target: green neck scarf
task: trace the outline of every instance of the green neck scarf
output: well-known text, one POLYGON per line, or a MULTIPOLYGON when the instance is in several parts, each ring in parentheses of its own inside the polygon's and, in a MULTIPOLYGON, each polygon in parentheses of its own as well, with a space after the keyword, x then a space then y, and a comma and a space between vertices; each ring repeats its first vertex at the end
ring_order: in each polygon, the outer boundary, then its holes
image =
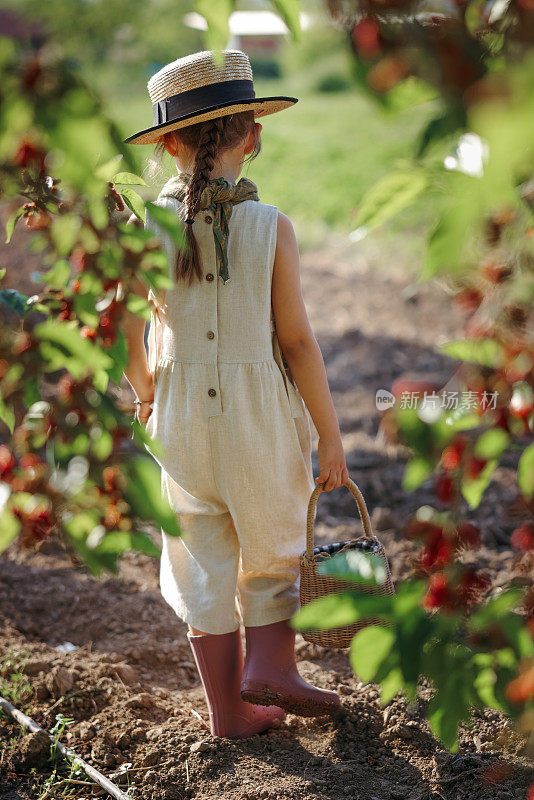
MULTIPOLYGON (((209 209, 212 213, 213 219, 213 231, 217 261, 219 265, 219 274, 224 284, 230 280, 228 269, 227 246, 229 231, 228 223, 232 213, 232 205, 248 200, 259 200, 257 187, 251 180, 242 177, 235 186, 221 177, 209 181, 201 194, 199 210, 209 209)), ((184 200, 188 184, 191 177, 189 173, 182 172, 168 180, 158 197, 174 197, 181 201, 184 200)))

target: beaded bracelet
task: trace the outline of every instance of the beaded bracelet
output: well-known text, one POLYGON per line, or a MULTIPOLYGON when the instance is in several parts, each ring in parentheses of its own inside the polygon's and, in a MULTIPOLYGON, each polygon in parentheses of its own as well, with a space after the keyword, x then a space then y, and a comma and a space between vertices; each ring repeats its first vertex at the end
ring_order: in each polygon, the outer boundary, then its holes
POLYGON ((143 400, 135 399, 133 402, 134 405, 138 406, 144 403, 149 403, 151 408, 153 407, 153 400, 143 400))

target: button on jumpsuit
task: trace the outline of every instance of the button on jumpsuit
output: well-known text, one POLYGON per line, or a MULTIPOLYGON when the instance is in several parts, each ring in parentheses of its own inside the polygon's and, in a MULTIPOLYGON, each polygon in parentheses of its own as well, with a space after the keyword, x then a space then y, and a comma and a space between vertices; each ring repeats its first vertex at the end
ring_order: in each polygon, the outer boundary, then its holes
MULTIPOLYGON (((192 228, 199 247, 203 277, 189 285, 182 279, 160 296, 150 293, 154 309, 149 334, 149 364, 155 375, 155 402, 146 429, 150 437, 157 437, 163 445, 164 455, 154 455, 161 467, 161 490, 175 512, 183 535, 179 538, 162 533, 163 541, 160 569, 161 594, 181 619, 205 633, 222 634, 235 630, 241 622, 247 626, 265 625, 291 617, 299 607, 299 557, 304 550, 308 499, 314 488, 311 461, 311 436, 308 412, 297 389, 284 369, 272 313, 271 286, 277 231, 278 207, 250 199, 233 205, 229 222, 228 257, 230 281, 224 284, 219 276, 210 210, 197 212, 192 228)), ((159 235, 167 250, 171 278, 174 282, 175 245, 148 215, 147 226, 159 235)), ((180 201, 172 197, 160 197, 157 205, 179 210, 180 201)))

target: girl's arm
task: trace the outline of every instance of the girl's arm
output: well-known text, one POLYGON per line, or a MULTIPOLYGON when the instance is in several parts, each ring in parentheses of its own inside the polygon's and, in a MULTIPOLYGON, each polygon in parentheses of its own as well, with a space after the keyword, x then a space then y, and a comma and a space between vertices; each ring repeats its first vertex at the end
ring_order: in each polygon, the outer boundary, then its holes
POLYGON ((325 483, 324 490, 329 491, 346 483, 349 478, 338 422, 328 384, 323 357, 310 325, 301 292, 300 277, 300 261, 297 241, 291 221, 282 212, 278 212, 277 240, 272 283, 272 305, 279 342, 289 367, 319 435, 318 451, 320 470, 316 483, 325 483))
MULTIPOLYGON (((144 340, 145 328, 145 320, 129 311, 125 308, 121 319, 120 326, 126 336, 128 347, 128 362, 124 370, 124 374, 135 392, 137 399, 153 401, 154 395, 153 375, 149 370, 144 340)), ((144 425, 152 412, 148 403, 137 406, 137 418, 144 425)), ((131 286, 131 291, 146 299, 148 295, 147 287, 136 277, 131 286)))

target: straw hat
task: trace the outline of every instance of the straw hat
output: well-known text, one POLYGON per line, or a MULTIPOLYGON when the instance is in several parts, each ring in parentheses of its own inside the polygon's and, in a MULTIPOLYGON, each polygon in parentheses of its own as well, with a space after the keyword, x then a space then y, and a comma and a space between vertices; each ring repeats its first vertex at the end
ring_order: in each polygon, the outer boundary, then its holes
POLYGON ((295 104, 298 98, 281 96, 263 97, 257 98, 254 91, 252 70, 248 56, 240 50, 223 50, 224 62, 220 67, 213 60, 211 51, 202 51, 191 54, 168 64, 150 78, 147 86, 154 112, 154 122, 152 126, 129 136, 123 141, 135 144, 155 143, 162 134, 195 123, 246 110, 253 110, 255 118, 274 113, 295 104))

